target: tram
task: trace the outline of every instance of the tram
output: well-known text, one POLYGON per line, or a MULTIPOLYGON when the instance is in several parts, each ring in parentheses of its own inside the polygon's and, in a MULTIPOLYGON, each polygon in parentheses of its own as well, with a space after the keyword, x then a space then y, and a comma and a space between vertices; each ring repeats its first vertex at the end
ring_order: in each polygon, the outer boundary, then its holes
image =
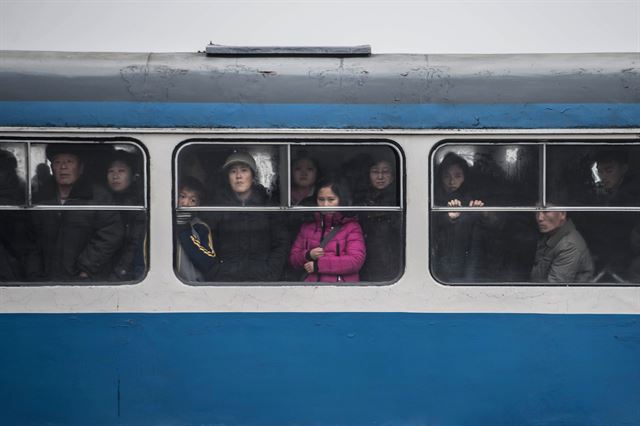
MULTIPOLYGON (((1 424, 25 425, 147 424, 284 425, 563 425, 640 424, 640 284, 636 235, 640 235, 640 198, 611 198, 599 155, 603 152, 623 153, 626 185, 640 172, 640 57, 637 53, 484 55, 376 55, 361 47, 350 49, 221 49, 211 45, 205 52, 187 53, 0 52, 0 162, 15 171, 18 197, 2 201, 4 257, 18 272, 0 282, 1 424), (138 272, 100 275, 98 269, 76 270, 72 278, 52 272, 31 276, 19 249, 28 238, 44 239, 31 218, 127 215, 141 216, 144 232, 138 272), (329 210, 356 218, 362 226, 367 255, 357 280, 312 281, 290 266, 289 252, 305 219, 329 210), (42 187, 60 183, 55 152, 82 152, 82 175, 104 185, 110 156, 117 153, 133 159, 138 197, 130 202, 46 203, 42 187), (531 279, 544 228, 535 217, 548 211, 568 216, 581 234, 592 259, 588 278, 531 279), (217 265, 235 265, 232 272, 193 279, 179 273, 177 230, 184 215, 210 224, 217 265), (332 207, 294 203, 295 160, 313 156, 318 174, 337 174, 352 187, 353 202, 332 207), (242 157, 271 204, 231 205, 215 201, 227 179, 229 159, 242 157), (475 204, 442 202, 438 195, 446 186, 441 171, 448 155, 463 159, 466 184, 473 185, 475 204), (269 217, 286 230, 278 260, 253 257, 255 227, 269 217), (394 195, 382 204, 366 201, 367 188, 376 156, 385 158, 394 195), (458 217, 488 224, 481 232, 457 234, 464 249, 446 253, 444 229, 458 217), (183 176, 196 177, 211 196, 194 206, 180 203, 183 176), (254 233, 233 234, 221 218, 246 221, 254 233), (372 235, 386 226, 391 230, 374 244, 372 235), (276 273, 262 265, 273 260, 276 273)), ((97 224, 71 220, 55 229, 61 244, 52 254, 66 253, 80 227, 96 234, 97 224)), ((95 241, 105 246, 106 231, 95 241)), ((84 263, 85 253, 70 260, 84 263)))

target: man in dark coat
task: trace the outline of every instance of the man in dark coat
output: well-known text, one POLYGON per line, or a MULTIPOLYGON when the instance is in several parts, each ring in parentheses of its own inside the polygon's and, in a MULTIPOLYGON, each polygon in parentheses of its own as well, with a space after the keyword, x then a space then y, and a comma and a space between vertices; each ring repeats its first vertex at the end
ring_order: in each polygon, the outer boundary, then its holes
POLYGON ((559 283, 582 283, 591 282, 593 275, 593 263, 588 249, 584 240, 564 211, 538 211, 535 216, 541 236, 538 242, 533 267, 531 273, 531 281, 536 282, 559 283))
MULTIPOLYGON (((42 211, 34 211, 34 225, 38 239, 44 280, 61 281, 106 280, 112 270, 112 258, 122 243, 124 232, 118 211, 98 210, 70 210, 42 211)), ((100 205, 114 204, 112 198, 105 188, 90 183, 83 179, 84 165, 83 155, 76 145, 63 144, 47 146, 47 157, 51 163, 55 185, 43 195, 41 204, 73 206, 100 205)))

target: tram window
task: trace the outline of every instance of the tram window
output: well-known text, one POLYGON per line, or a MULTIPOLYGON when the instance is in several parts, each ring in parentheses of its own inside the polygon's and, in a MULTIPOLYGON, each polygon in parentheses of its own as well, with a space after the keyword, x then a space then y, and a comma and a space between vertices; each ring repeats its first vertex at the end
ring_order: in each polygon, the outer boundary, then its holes
POLYGON ((621 146, 608 144, 609 145, 567 146, 548 146, 547 177, 547 188, 548 200, 553 203, 574 206, 609 206, 613 207, 640 206, 640 146, 636 145, 621 146))
POLYGON ((443 144, 434 151, 432 157, 432 200, 430 218, 430 269, 436 279, 447 284, 493 283, 498 284, 578 284, 589 285, 612 284, 627 285, 640 283, 640 199, 640 146, 620 143, 536 142, 484 144, 443 144), (499 168, 478 165, 479 157, 499 168), (521 153, 509 159, 502 154, 515 151, 521 153))
POLYGON ((146 197, 146 163, 144 154, 139 145, 128 140, 109 141, 85 140, 59 141, 40 139, 28 140, 0 140, 0 198, 0 211, 2 226, 0 233, 0 282, 4 285, 85 285, 130 283, 141 280, 147 269, 147 231, 148 213, 146 197))
POLYGON ((177 276, 188 284, 213 285, 224 283, 303 283, 344 285, 389 283, 401 276, 404 260, 402 182, 402 166, 397 150, 387 143, 360 143, 356 144, 286 141, 274 143, 229 143, 209 141, 196 141, 183 145, 176 154, 175 199, 175 268, 177 276), (323 235, 328 238, 318 251, 323 235))

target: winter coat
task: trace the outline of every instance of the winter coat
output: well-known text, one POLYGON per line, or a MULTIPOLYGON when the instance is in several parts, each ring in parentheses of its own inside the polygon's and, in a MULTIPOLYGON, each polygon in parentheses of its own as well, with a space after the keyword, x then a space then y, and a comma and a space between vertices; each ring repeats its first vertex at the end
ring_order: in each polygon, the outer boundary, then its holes
POLYGON ((315 213, 313 222, 303 224, 293 245, 289 257, 289 262, 292 267, 299 270, 302 278, 304 271, 304 264, 311 260, 309 253, 311 249, 319 247, 324 236, 330 233, 333 227, 340 225, 343 226, 324 247, 324 255, 315 261, 315 272, 306 276, 305 281, 312 282, 360 282, 359 272, 363 265, 366 257, 366 249, 361 227, 355 217, 346 217, 339 213, 325 214, 315 213))
MULTIPOLYGON (((402 212, 387 212, 373 211, 371 212, 363 212, 359 216, 366 244, 367 256, 359 277, 364 281, 388 281, 392 280, 400 275, 403 256, 403 247, 401 239, 402 227, 402 212)), ((382 191, 371 188, 363 199, 356 201, 355 205, 374 206, 396 206, 397 204, 395 188, 391 185, 382 191)))
MULTIPOLYGON (((496 274, 491 269, 489 253, 483 248, 500 225, 498 218, 494 213, 488 213, 462 212, 458 218, 451 220, 446 212, 434 212, 431 216, 432 225, 431 256, 432 267, 435 277, 446 282, 463 282, 484 280, 487 275, 496 274)), ((471 200, 476 199, 465 191, 458 191, 436 200, 436 205, 441 206, 446 206, 449 200, 457 199, 461 201, 462 206, 468 206, 471 200)))
MULTIPOLYGON (((133 280, 141 278, 146 268, 145 249, 145 242, 147 231, 147 215, 145 211, 121 211, 120 214, 124 230, 124 236, 123 243, 114 256, 114 263, 113 274, 117 280, 133 280)), ((139 196, 137 190, 132 185, 125 193, 119 194, 113 194, 114 203, 120 205, 141 205, 142 201, 139 196)))
POLYGON ((242 203, 229 188, 214 199, 214 204, 220 206, 239 206, 238 210, 226 212, 215 212, 202 215, 202 219, 209 223, 213 236, 213 244, 216 254, 216 262, 206 274, 207 281, 231 282, 240 281, 256 282, 280 280, 285 266, 289 244, 289 237, 284 222, 282 213, 276 212, 258 212, 242 211, 241 206, 265 206, 270 204, 265 188, 254 184, 250 197, 242 203))
POLYGON ((558 229, 548 234, 543 234, 538 242, 533 267, 531 273, 531 281, 536 282, 561 283, 587 283, 592 280, 594 268, 590 253, 584 240, 575 227, 571 219, 567 219, 566 223, 558 229))
MULTIPOLYGON (((124 231, 119 212, 104 210, 59 210, 55 211, 34 211, 33 218, 44 275, 43 280, 62 281, 82 280, 78 277, 81 272, 88 274, 90 280, 107 280, 113 269, 113 258, 123 242, 124 231)), ((92 205, 113 205, 113 199, 105 188, 80 181, 75 184, 65 205, 71 206, 92 205)), ((50 194, 42 204, 58 205, 57 194, 50 194)))
POLYGON ((213 247, 212 234, 209 226, 197 217, 193 217, 187 224, 178 226, 178 241, 176 247, 176 271, 179 277, 188 282, 198 282, 205 281, 204 273, 210 270, 216 262, 216 254, 213 247))

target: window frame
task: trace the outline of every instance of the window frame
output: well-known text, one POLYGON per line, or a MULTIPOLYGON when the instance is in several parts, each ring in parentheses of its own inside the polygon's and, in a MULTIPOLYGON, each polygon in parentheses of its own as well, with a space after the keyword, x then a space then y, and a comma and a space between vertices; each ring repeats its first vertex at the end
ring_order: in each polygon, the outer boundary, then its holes
POLYGON ((548 178, 548 146, 573 146, 590 147, 596 149, 600 147, 627 147, 640 146, 640 142, 637 137, 626 137, 618 139, 610 139, 604 136, 598 138, 582 140, 578 140, 574 137, 567 139, 546 137, 542 139, 525 138, 491 139, 472 139, 468 138, 454 139, 443 139, 433 144, 428 153, 429 165, 429 175, 427 215, 428 229, 428 251, 427 274, 437 283, 444 286, 461 287, 467 286, 480 287, 512 286, 525 287, 556 287, 560 286, 579 287, 639 287, 640 283, 626 282, 554 283, 542 283, 526 281, 510 282, 501 281, 489 282, 445 282, 437 278, 432 267, 432 253, 430 248, 434 239, 434 224, 431 219, 433 213, 458 212, 527 212, 534 213, 540 211, 591 212, 640 212, 640 206, 597 206, 575 205, 571 206, 561 205, 548 205, 548 192, 547 188, 548 178), (539 185, 538 194, 542 200, 542 206, 503 206, 459 207, 435 206, 436 173, 437 169, 436 161, 436 153, 442 148, 448 146, 522 146, 540 146, 539 153, 538 177, 539 185))
MULTIPOLYGON (((404 275, 406 266, 406 217, 407 213, 406 202, 406 163, 403 150, 398 143, 390 139, 369 138, 365 139, 333 139, 288 137, 276 138, 270 136, 263 138, 252 137, 248 138, 189 138, 179 143, 174 150, 172 165, 172 229, 176 227, 176 214, 182 212, 228 212, 232 211, 255 212, 301 212, 343 211, 354 212, 377 211, 401 214, 401 242, 402 250, 400 268, 397 275, 391 281, 362 281, 355 283, 341 283, 342 287, 366 287, 394 285, 404 275), (214 206, 178 207, 178 200, 180 168, 179 163, 180 155, 185 148, 195 145, 215 145, 236 148, 243 146, 286 146, 286 168, 279 164, 281 170, 286 170, 286 179, 280 181, 280 189, 286 189, 287 206, 214 206), (393 150, 397 160, 396 167, 396 182, 398 193, 398 204, 394 206, 347 206, 341 207, 291 206, 291 174, 292 146, 309 148, 329 146, 333 147, 386 146, 393 150)), ((271 286, 275 287, 292 286, 335 286, 335 283, 294 281, 240 281, 236 282, 220 281, 193 282, 184 280, 177 272, 175 263, 176 243, 174 238, 172 242, 173 268, 174 276, 182 283, 189 286, 216 287, 243 286, 271 286)), ((280 163, 284 158, 279 158, 280 163)))
POLYGON ((144 250, 147 254, 146 259, 146 267, 143 275, 139 279, 125 281, 107 280, 83 282, 79 281, 14 281, 0 282, 0 287, 39 287, 63 285, 70 287, 103 286, 115 286, 137 284, 143 282, 150 269, 150 255, 151 245, 149 241, 150 219, 150 196, 149 153, 141 140, 131 137, 99 137, 89 136, 85 137, 77 136, 70 137, 50 136, 8 136, 0 135, 0 148, 5 144, 25 144, 25 203, 20 205, 0 205, 0 211, 19 211, 23 212, 36 211, 144 211, 146 215, 146 234, 144 250), (31 184, 32 160, 31 145, 43 145, 47 146, 51 144, 72 144, 80 146, 99 145, 133 145, 141 156, 142 166, 140 170, 142 175, 143 205, 120 205, 116 204, 104 205, 56 205, 34 204, 31 184))

